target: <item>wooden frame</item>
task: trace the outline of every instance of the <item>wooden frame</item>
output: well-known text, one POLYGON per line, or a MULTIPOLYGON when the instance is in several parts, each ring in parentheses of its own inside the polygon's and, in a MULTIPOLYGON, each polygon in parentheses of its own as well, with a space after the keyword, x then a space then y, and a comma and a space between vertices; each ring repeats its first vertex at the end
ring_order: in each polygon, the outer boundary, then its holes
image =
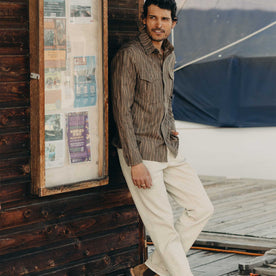
POLYGON ((44 57, 44 0, 29 0, 29 14, 30 22, 29 26, 30 32, 30 71, 31 75, 30 84, 31 114, 31 169, 32 183, 31 192, 39 196, 44 196, 73 191, 88 188, 104 185, 108 184, 108 48, 108 32, 107 9, 108 4, 106 0, 97 0, 101 3, 102 15, 102 49, 102 70, 103 88, 102 99, 103 105, 102 110, 99 114, 99 128, 98 136, 102 139, 98 146, 99 155, 104 157, 98 159, 98 178, 90 180, 80 181, 76 183, 65 184, 48 187, 45 183, 45 99, 44 57))

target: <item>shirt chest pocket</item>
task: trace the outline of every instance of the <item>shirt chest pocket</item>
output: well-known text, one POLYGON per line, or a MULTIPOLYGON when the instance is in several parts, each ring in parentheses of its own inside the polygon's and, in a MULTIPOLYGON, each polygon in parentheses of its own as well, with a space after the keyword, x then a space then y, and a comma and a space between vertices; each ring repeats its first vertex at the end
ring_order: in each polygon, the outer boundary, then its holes
POLYGON ((170 70, 168 74, 168 78, 167 82, 168 86, 167 92, 169 96, 172 96, 173 92, 174 78, 174 71, 172 70, 171 71, 170 70))
POLYGON ((144 73, 139 75, 137 79, 136 92, 136 100, 140 103, 150 104, 155 103, 162 102, 163 100, 163 83, 161 78, 156 75, 152 74, 147 74, 146 72, 144 73))

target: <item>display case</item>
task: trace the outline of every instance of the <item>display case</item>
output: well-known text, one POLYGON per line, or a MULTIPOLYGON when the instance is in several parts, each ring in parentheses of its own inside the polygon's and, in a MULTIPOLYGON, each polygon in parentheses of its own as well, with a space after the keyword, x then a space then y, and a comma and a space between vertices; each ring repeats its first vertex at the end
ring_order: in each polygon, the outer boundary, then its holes
POLYGON ((30 22, 30 80, 31 102, 31 159, 32 193, 42 196, 78 190, 108 184, 108 136, 108 109, 107 35, 107 2, 100 0, 30 0, 29 4, 30 22))

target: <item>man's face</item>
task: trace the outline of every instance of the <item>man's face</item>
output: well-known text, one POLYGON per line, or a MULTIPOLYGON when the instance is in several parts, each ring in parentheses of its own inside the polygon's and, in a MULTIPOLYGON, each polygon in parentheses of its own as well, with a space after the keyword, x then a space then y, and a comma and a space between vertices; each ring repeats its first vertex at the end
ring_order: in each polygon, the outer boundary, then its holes
POLYGON ((154 42, 159 43, 166 39, 170 34, 176 23, 176 21, 172 21, 171 15, 171 11, 166 9, 162 9, 157 6, 152 4, 148 8, 147 17, 143 19, 143 24, 146 25, 146 29, 148 34, 154 43, 154 42))

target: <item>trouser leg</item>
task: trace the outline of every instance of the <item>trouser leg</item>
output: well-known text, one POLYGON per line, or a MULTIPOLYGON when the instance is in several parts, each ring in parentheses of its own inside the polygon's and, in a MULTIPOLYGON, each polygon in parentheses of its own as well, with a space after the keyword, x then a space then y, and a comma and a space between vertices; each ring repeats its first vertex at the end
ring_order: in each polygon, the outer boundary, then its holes
POLYGON ((163 171, 166 167, 168 163, 163 163, 148 161, 143 161, 150 173, 152 178, 153 184, 150 189, 138 189, 133 183, 131 177, 131 168, 127 166, 123 157, 122 151, 118 150, 121 167, 137 209, 150 236, 155 246, 155 250, 160 257, 156 263, 150 258, 146 263, 147 266, 161 276, 190 276, 192 275, 186 255, 181 242, 181 239, 174 226, 173 214, 163 178, 163 171))
POLYGON ((192 167, 186 162, 181 160, 175 159, 172 157, 174 161, 170 162, 170 165, 164 173, 164 179, 168 191, 172 197, 180 206, 184 207, 184 210, 182 214, 175 223, 175 227, 179 234, 180 235, 185 252, 187 253, 213 213, 214 209, 212 204, 199 178, 192 167))
MULTIPOLYGON (((168 192, 177 203, 185 209, 182 214, 175 223, 175 228, 180 237, 182 245, 186 253, 187 253, 190 248, 209 219, 213 212, 213 206, 206 193, 200 180, 195 172, 186 161, 180 158, 174 158, 170 152, 168 158, 168 165, 166 169, 164 169, 164 181, 168 192)), ((156 250, 150 257, 151 262, 162 265, 162 258, 156 250)))

